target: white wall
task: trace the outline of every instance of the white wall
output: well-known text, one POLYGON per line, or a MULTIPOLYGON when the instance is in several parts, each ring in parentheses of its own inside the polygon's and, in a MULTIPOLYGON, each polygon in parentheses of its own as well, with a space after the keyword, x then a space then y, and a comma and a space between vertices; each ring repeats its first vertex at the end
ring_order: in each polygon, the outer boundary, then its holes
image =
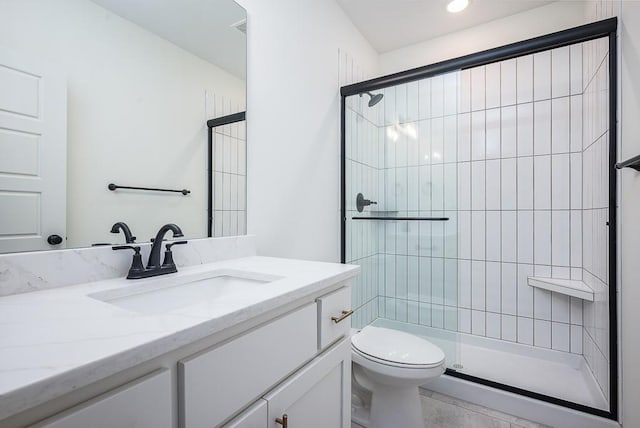
MULTIPOLYGON (((121 239, 108 233, 114 221, 126 221, 141 241, 148 240, 162 224, 172 221, 181 225, 187 237, 206 237, 206 139, 205 90, 219 99, 235 99, 244 105, 245 91, 242 80, 86 0, 6 0, 0 4, 0 45, 7 50, 17 50, 57 65, 66 72, 68 91, 68 203, 67 219, 68 247, 84 246, 97 242, 114 242, 121 239), (105 187, 110 182, 126 185, 191 189, 190 197, 161 194, 110 192, 105 187)), ((213 114, 213 100, 210 96, 209 111, 213 114)))
POLYGON ((259 254, 329 261, 339 261, 340 229, 339 215, 340 139, 338 50, 346 50, 371 75, 377 68, 377 54, 354 27, 334 0, 240 0, 248 13, 248 109, 247 113, 248 189, 248 232, 257 235, 259 254))
POLYGON ((425 65, 481 51, 577 26, 585 23, 585 3, 580 1, 561 1, 490 22, 461 31, 449 34, 389 52, 380 55, 380 74, 384 75, 425 65))
MULTIPOLYGON (((640 284, 638 270, 638 256, 640 252, 640 198, 640 174, 628 169, 620 172, 619 194, 620 278, 621 325, 622 393, 622 419, 624 428, 633 428, 640 427, 640 407, 637 402, 640 395, 640 342, 638 338, 638 327, 640 323, 640 284)), ((620 142, 618 160, 624 160, 640 154, 640 82, 637 78, 640 74, 640 2, 624 1, 621 8, 619 32, 619 38, 621 51, 619 77, 620 110, 619 115, 620 142)))

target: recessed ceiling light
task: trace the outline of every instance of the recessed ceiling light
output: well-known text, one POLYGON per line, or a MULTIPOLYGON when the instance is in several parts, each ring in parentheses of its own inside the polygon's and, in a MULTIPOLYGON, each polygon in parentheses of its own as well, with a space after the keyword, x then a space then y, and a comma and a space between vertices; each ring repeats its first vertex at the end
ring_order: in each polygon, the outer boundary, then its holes
POLYGON ((456 13, 461 11, 465 9, 469 4, 469 0, 453 0, 449 2, 447 6, 447 10, 451 13, 456 13))

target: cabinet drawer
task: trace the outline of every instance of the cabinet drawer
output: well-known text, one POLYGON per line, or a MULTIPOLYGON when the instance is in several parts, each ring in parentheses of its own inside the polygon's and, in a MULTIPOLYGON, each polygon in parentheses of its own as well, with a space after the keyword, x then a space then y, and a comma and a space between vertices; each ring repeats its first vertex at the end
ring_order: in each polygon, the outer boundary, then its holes
POLYGON ((173 414, 171 378, 169 370, 163 370, 149 375, 104 394, 33 426, 35 428, 90 428, 137 427, 171 428, 173 424, 173 414))
POLYGON ((309 360, 317 353, 317 305, 313 303, 269 323, 222 345, 178 362, 180 394, 180 411, 181 426, 187 428, 216 426, 254 400, 272 386, 309 360))
POLYGON ((351 310, 351 287, 343 287, 338 290, 317 299, 318 303, 318 309, 319 349, 323 349, 341 337, 348 334, 350 329, 351 321, 350 317, 343 313, 351 310), (336 320, 331 319, 336 317, 336 320))

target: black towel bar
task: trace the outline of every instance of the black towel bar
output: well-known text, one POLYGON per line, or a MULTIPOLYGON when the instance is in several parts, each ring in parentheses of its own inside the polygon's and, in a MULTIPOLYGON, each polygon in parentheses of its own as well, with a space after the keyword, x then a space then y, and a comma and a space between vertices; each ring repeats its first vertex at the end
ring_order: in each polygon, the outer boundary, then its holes
POLYGON ((375 216, 358 216, 350 218, 353 220, 378 220, 401 221, 447 221, 450 219, 447 217, 397 217, 375 216))
POLYGON ((111 183, 108 185, 108 189, 112 191, 119 189, 142 190, 146 191, 167 192, 180 193, 186 196, 191 193, 190 190, 185 189, 179 190, 170 189, 152 188, 143 187, 129 186, 122 186, 111 183))
POLYGON ((637 171, 640 171, 640 155, 638 155, 623 162, 617 163, 615 165, 616 169, 621 169, 627 167, 631 168, 637 171))

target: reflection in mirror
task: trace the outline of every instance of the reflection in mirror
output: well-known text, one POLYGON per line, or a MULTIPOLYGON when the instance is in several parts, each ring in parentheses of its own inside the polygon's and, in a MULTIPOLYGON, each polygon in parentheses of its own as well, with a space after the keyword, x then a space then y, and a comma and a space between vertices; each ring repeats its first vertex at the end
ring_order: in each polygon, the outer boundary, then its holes
MULTIPOLYGON (((0 4, 0 253, 77 247, 124 242, 124 236, 110 233, 114 223, 126 222, 140 242, 148 241, 162 224, 179 223, 188 239, 207 237, 208 165, 207 120, 245 110, 246 88, 246 12, 232 0, 159 0, 152 3, 123 0, 3 0, 0 4), (189 194, 129 189, 108 190, 110 182, 120 186, 182 190, 189 189, 189 194)), ((213 164, 221 166, 214 175, 214 209, 220 213, 219 235, 241 234, 245 232, 245 160, 246 148, 244 122, 215 129, 213 164)))
POLYGON ((208 214, 210 224, 208 234, 215 237, 241 235, 246 233, 246 145, 245 112, 223 116, 206 122, 211 129, 209 137, 211 164, 209 168, 212 172, 209 178, 215 197, 209 201, 208 214))

